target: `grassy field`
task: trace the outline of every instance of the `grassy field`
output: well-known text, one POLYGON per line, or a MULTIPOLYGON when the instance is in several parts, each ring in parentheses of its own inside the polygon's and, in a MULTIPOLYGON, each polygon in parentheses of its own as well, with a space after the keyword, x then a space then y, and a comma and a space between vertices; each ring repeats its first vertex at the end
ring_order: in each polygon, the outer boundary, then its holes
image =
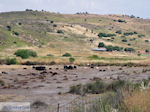
POLYGON ((140 56, 136 56, 138 51, 142 51, 149 50, 150 45, 149 40, 150 32, 150 20, 147 20, 139 18, 132 18, 128 16, 118 15, 102 15, 82 14, 66 15, 47 12, 31 11, 24 11, 20 12, 16 12, 0 13, 0 56, 1 58, 12 57, 16 57, 12 54, 18 49, 31 49, 36 51, 39 57, 35 58, 30 58, 25 60, 18 58, 19 62, 32 61, 36 61, 50 63, 48 62, 54 61, 57 63, 69 63, 68 58, 61 57, 65 53, 70 53, 76 59, 75 63, 96 63, 100 62, 111 63, 118 63, 135 62, 144 63, 146 60, 147 64, 149 59, 149 54, 144 54, 140 56), (92 51, 93 48, 97 48, 99 42, 103 42, 107 45, 117 46, 125 48, 129 47, 133 48, 137 51, 133 53, 117 52, 98 52, 92 51), (97 33, 115 34, 117 36, 99 38, 97 33), (97 55, 100 59, 93 59, 87 58, 93 55, 97 55), (134 34, 125 36, 124 33, 128 33, 130 32, 137 32, 134 34), (122 34, 117 34, 116 31, 121 30, 122 34), (127 40, 127 42, 122 42, 123 38, 127 40), (123 20, 126 22, 118 22, 118 20, 123 20), (58 33, 58 29, 62 31, 62 33, 58 33), (50 54, 54 56, 52 57, 46 56, 50 54))

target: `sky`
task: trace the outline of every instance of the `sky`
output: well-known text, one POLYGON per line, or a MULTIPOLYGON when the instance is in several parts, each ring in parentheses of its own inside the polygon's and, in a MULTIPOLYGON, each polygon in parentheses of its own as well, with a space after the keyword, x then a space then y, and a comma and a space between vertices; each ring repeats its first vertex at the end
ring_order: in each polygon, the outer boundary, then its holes
POLYGON ((133 15, 144 18, 150 18, 150 0, 0 0, 0 12, 19 11, 26 10, 24 9, 42 10, 42 9, 47 11, 54 12, 64 13, 69 14, 73 14, 77 12, 87 12, 95 14, 122 14, 133 15))

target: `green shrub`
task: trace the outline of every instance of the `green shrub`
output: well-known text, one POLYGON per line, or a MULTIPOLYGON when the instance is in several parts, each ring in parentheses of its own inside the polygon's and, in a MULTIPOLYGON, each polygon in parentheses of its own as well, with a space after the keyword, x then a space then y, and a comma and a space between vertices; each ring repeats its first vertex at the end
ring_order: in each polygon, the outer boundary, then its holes
POLYGON ((99 47, 104 47, 106 45, 102 42, 100 42, 98 46, 99 47))
POLYGON ((73 86, 70 87, 69 93, 77 94, 81 95, 81 91, 82 85, 80 83, 79 85, 73 86))
POLYGON ((118 19, 118 22, 122 23, 126 23, 126 21, 124 20, 118 19))
POLYGON ((133 15, 131 15, 130 18, 135 18, 135 16, 133 15))
POLYGON ((46 55, 49 57, 53 57, 55 55, 49 54, 46 55))
POLYGON ((36 101, 32 103, 31 106, 33 108, 35 108, 45 107, 49 106, 45 103, 40 101, 36 101))
POLYGON ((119 30, 117 31, 116 32, 116 33, 121 34, 123 33, 121 32, 123 31, 119 30))
POLYGON ((31 9, 27 9, 24 11, 34 11, 31 9))
POLYGON ((58 30, 57 33, 65 33, 61 30, 58 30))
POLYGON ((69 53, 66 53, 61 56, 65 57, 71 57, 73 56, 69 53))
POLYGON ((142 34, 139 34, 138 37, 141 38, 146 36, 142 34))
POLYGON ((134 52, 136 50, 132 48, 125 48, 124 51, 129 52, 134 52))
POLYGON ((141 56, 143 54, 139 53, 138 52, 137 56, 141 56))
POLYGON ((116 46, 108 45, 110 46, 106 46, 104 47, 108 50, 106 51, 122 51, 123 49, 123 47, 116 46))
POLYGON ((15 31, 13 31, 13 34, 17 36, 19 36, 19 33, 15 31))
POLYGON ((130 42, 129 44, 128 42, 128 46, 131 46, 130 42))
POLYGON ((149 50, 147 49, 144 51, 147 53, 149 53, 149 50))
POLYGON ((135 38, 131 38, 130 41, 135 41, 137 39, 135 38))
POLYGON ((96 59, 96 60, 101 58, 98 57, 100 56, 94 55, 87 57, 91 59, 96 59))
POLYGON ((97 80, 94 82, 88 83, 84 85, 80 85, 82 84, 76 86, 72 86, 70 87, 70 91, 68 92, 75 94, 83 94, 83 95, 87 93, 96 94, 105 93, 103 92, 110 91, 115 91, 115 92, 120 89, 122 88, 126 88, 128 87, 128 83, 126 83, 126 82, 122 80, 118 80, 113 82, 109 84, 102 82, 104 81, 97 80))
POLYGON ((8 31, 11 31, 12 28, 10 28, 12 27, 8 25, 7 27, 8 31))
POLYGON ((54 23, 53 27, 57 27, 56 23, 55 25, 54 23))
POLYGON ((127 39, 123 39, 122 42, 127 42, 127 39))
POLYGON ((123 50, 123 47, 115 46, 113 48, 114 51, 119 51, 123 50))
POLYGON ((17 64, 18 63, 16 58, 8 58, 6 61, 7 66, 8 65, 17 64))
POLYGON ((150 42, 148 41, 150 40, 145 40, 146 43, 150 42))
POLYGON ((22 23, 20 22, 17 24, 22 25, 22 23))
POLYGON ((30 56, 33 57, 37 57, 37 53, 34 51, 25 49, 22 49, 18 50, 13 54, 24 59, 26 59, 30 57, 30 56))
POLYGON ((5 84, 6 83, 2 80, 0 80, 0 86, 4 86, 5 84))
POLYGON ((55 61, 51 61, 49 65, 55 65, 57 63, 55 61))
POLYGON ((93 83, 88 83, 84 85, 79 84, 81 85, 71 86, 70 89, 69 93, 77 94, 82 95, 87 94, 85 93, 98 94, 105 92, 106 88, 106 84, 104 82, 100 81, 97 81, 93 83))
MULTIPOLYGON (((125 80, 120 80, 114 81, 110 83, 104 83, 104 82, 100 80, 96 80, 95 82, 88 83, 84 85, 79 84, 81 85, 72 86, 71 85, 70 90, 69 92, 74 94, 85 95, 86 93, 95 94, 100 94, 108 91, 111 92, 117 92, 121 90, 127 90, 125 91, 134 90, 139 90, 140 86, 141 86, 141 82, 136 83, 132 83, 124 81, 125 80)), ((149 84, 150 80, 150 78, 147 79, 142 80, 143 83, 144 81, 144 85, 147 86, 149 84)))
POLYGON ((109 45, 110 46, 106 46, 104 47, 108 50, 106 51, 113 51, 113 46, 109 45))
POLYGON ((103 33, 99 33, 98 36, 101 37, 112 37, 117 35, 114 34, 109 34, 103 33))
POLYGON ((23 63, 21 64, 23 65, 36 65, 40 63, 37 62, 27 61, 23 63))
POLYGON ((105 92, 106 88, 106 84, 104 82, 100 81, 95 81, 97 82, 91 83, 86 84, 84 88, 86 88, 83 90, 87 93, 98 94, 105 92))
POLYGON ((127 36, 137 34, 137 32, 127 32, 123 34, 125 35, 123 36, 127 36))
POLYGON ((52 21, 51 19, 50 23, 54 23, 53 19, 52 21))
POLYGON ((74 64, 75 58, 71 57, 70 56, 69 61, 72 65, 73 62, 74 64))
POLYGON ((37 57, 37 53, 35 51, 29 50, 31 51, 27 51, 29 52, 29 56, 33 57, 37 57))
POLYGON ((123 80, 117 80, 119 81, 115 81, 109 84, 107 88, 107 90, 116 91, 117 89, 121 89, 121 88, 125 87, 126 82, 123 80))

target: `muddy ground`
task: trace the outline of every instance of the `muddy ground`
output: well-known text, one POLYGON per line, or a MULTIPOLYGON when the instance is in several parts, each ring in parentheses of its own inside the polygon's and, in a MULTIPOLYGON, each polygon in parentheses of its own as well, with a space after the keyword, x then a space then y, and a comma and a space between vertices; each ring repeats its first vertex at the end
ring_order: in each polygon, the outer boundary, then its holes
POLYGON ((0 86, 0 101, 30 101, 31 103, 35 101, 39 100, 51 105, 57 105, 58 103, 63 104, 67 103, 79 96, 66 93, 69 91, 69 87, 73 85, 82 84, 84 84, 98 78, 102 80, 107 82, 119 79, 131 81, 137 81, 143 79, 145 79, 150 76, 150 68, 149 66, 145 67, 129 67, 109 66, 105 66, 90 68, 92 67, 81 67, 77 66, 77 68, 72 70, 64 70, 64 66, 60 65, 58 66, 46 66, 46 70, 40 71, 36 70, 32 68, 34 66, 0 66, 0 79, 4 81, 5 82, 5 86, 0 86))

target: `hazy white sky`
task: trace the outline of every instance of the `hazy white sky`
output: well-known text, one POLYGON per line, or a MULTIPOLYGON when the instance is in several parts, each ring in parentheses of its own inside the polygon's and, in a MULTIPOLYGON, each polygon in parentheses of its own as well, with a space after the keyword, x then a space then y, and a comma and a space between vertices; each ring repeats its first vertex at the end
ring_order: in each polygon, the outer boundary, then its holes
POLYGON ((150 0, 0 0, 0 12, 11 11, 18 11, 28 9, 40 10, 44 9, 44 10, 52 12, 69 13, 84 12, 86 11, 90 13, 105 14, 126 14, 130 15, 133 14, 133 15, 142 17, 146 18, 150 18, 150 0))

